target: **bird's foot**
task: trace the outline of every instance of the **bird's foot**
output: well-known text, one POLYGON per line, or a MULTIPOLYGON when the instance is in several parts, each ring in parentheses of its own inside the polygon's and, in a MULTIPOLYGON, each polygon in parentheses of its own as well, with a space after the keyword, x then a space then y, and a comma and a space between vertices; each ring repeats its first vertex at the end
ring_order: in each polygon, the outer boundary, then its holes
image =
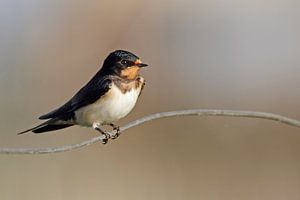
POLYGON ((112 139, 114 140, 115 139, 119 137, 120 135, 120 133, 118 131, 112 135, 111 138, 112 139))
POLYGON ((116 125, 111 123, 112 124, 108 124, 113 128, 113 130, 117 132, 115 133, 111 136, 111 139, 115 139, 119 137, 120 133, 120 127, 116 125))
POLYGON ((105 138, 101 139, 101 143, 104 144, 105 144, 109 141, 107 140, 111 138, 110 134, 105 131, 101 130, 99 127, 95 127, 94 129, 101 133, 104 137, 105 138))
POLYGON ((103 144, 107 144, 109 138, 110 139, 111 138, 110 134, 109 134, 106 132, 105 132, 101 134, 105 136, 106 137, 102 139, 101 142, 103 144))

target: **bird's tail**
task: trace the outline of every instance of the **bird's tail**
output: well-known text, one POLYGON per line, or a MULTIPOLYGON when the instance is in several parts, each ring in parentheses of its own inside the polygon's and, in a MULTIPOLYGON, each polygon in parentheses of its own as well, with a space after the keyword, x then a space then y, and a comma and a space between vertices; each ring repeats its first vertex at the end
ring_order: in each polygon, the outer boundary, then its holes
POLYGON ((41 124, 37 126, 24 131, 18 133, 18 135, 26 133, 32 131, 34 133, 41 133, 51 131, 53 131, 65 128, 72 126, 74 125, 72 124, 61 123, 60 124, 61 120, 55 118, 53 119, 47 120, 46 122, 42 123, 41 124))

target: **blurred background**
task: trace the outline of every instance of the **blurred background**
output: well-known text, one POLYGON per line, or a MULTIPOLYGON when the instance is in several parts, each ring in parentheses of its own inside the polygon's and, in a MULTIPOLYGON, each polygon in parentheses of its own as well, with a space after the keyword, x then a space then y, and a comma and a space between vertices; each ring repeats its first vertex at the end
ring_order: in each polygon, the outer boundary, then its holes
MULTIPOLYGON (((119 1, 103 0, 99 1, 61 0, 0 0, 0 147, 45 147, 76 143, 98 135, 91 129, 75 127, 47 134, 17 136, 16 133, 39 123, 37 117, 55 108, 65 102, 95 74, 108 54, 117 49, 124 49, 134 52, 151 66, 142 71, 147 83, 139 102, 131 114, 117 124, 121 125, 148 114, 163 111, 197 108, 255 110, 280 114, 300 120, 300 45, 299 0, 184 0, 133 0, 119 1)), ((131 129, 119 138, 103 146, 99 143, 85 148, 63 153, 42 155, 0 155, 0 200, 20 199, 24 200, 41 199, 47 200, 118 199, 138 200, 181 199, 220 199, 224 200, 242 199, 246 200, 261 199, 300 199, 300 134, 299 129, 271 121, 256 119, 217 117, 182 117, 153 121, 131 129)))

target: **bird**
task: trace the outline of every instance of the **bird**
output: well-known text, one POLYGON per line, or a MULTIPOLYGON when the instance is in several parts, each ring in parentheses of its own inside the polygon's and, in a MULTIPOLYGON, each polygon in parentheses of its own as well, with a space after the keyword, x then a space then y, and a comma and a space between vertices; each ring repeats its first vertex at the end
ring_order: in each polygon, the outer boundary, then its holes
POLYGON ((142 62, 139 57, 129 51, 121 50, 116 50, 108 55, 104 61, 102 66, 94 76, 68 101, 60 107, 50 112, 39 117, 40 120, 48 120, 27 130, 17 133, 20 135, 31 131, 36 134, 63 129, 74 125, 78 125, 84 127, 91 127, 105 136, 102 140, 103 145, 107 143, 108 139, 116 139, 119 135, 119 126, 115 125, 115 122, 129 114, 134 107, 145 85, 145 80, 140 74, 140 69, 149 65, 142 62), (102 130, 102 126, 107 125, 112 127, 117 132, 111 137, 106 131, 102 130))

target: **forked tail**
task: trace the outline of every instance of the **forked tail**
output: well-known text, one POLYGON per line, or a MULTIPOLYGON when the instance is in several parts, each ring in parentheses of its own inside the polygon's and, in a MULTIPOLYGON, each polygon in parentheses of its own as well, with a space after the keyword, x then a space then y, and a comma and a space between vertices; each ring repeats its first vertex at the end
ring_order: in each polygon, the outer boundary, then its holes
POLYGON ((18 134, 18 135, 26 133, 32 131, 34 133, 41 133, 46 132, 53 131, 65 128, 72 126, 74 125, 72 124, 59 123, 61 122, 61 120, 54 118, 55 119, 51 119, 37 126, 21 132, 19 133, 18 134))

